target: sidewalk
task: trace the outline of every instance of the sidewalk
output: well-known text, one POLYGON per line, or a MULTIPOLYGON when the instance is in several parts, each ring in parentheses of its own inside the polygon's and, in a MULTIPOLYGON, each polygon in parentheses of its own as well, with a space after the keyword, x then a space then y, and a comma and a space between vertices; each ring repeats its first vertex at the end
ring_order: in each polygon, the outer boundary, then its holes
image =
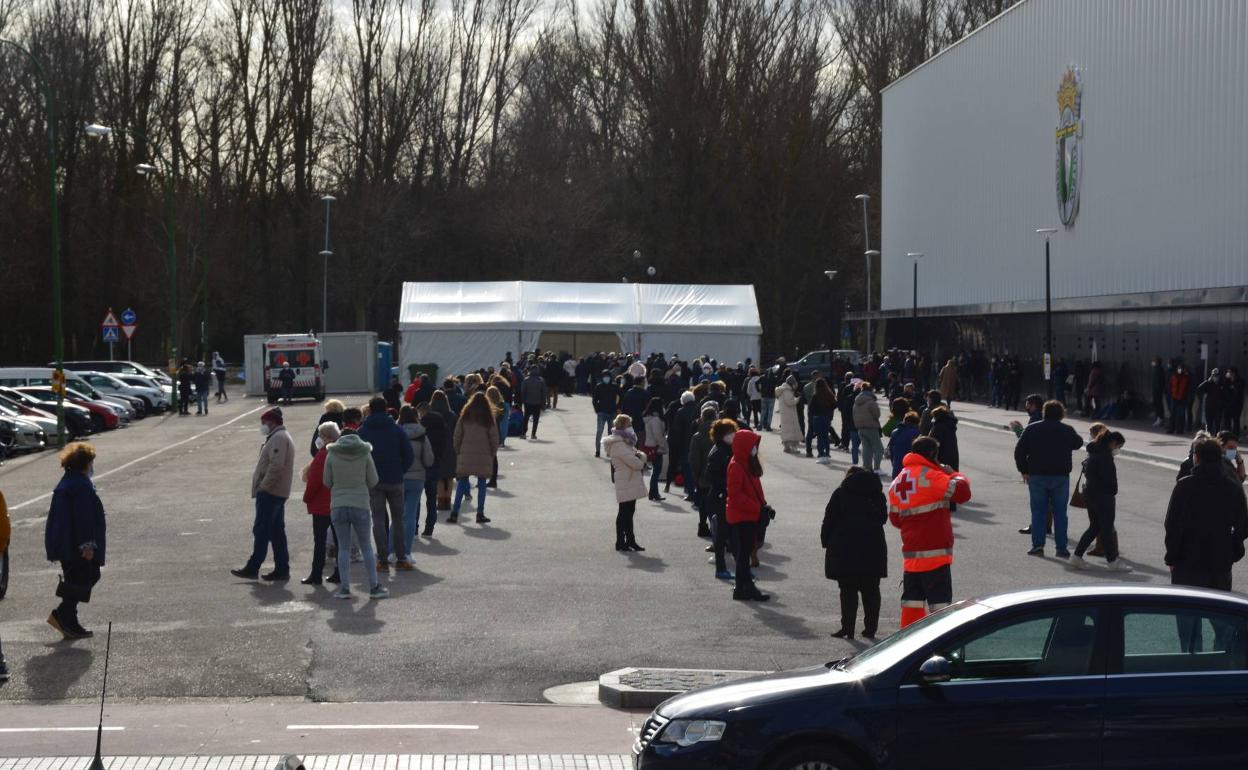
MULTIPOLYGON (((1176 469, 1189 452, 1191 436, 1170 435, 1159 429, 1152 429, 1149 423, 1133 420, 1129 421, 1102 421, 1112 429, 1122 433, 1126 441, 1121 451, 1121 455, 1137 459, 1171 465, 1176 469)), ((1028 420, 1027 412, 993 408, 981 403, 954 400, 952 409, 960 422, 978 427, 1010 431, 1009 423, 1015 419, 1025 426, 1028 420)), ((1095 420, 1068 414, 1065 421, 1074 427, 1086 441, 1088 437, 1088 428, 1095 420)), ((881 402, 881 412, 886 411, 886 405, 881 402)))

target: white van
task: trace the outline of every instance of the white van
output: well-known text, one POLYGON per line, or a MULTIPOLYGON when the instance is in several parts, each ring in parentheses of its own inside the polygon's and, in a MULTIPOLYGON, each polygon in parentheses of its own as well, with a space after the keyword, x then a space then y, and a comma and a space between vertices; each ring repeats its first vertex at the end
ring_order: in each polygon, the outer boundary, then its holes
MULTIPOLYGON (((53 368, 37 367, 9 367, 0 369, 0 386, 9 387, 44 386, 52 384, 53 368)), ((88 392, 92 390, 91 386, 76 372, 66 369, 64 373, 67 382, 72 380, 81 383, 84 389, 88 392)))

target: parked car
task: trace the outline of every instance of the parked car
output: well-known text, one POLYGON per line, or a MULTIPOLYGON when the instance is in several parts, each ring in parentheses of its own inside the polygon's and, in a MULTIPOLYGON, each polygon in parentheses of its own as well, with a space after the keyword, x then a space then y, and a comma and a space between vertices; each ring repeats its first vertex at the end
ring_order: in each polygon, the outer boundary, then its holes
POLYGON ((114 406, 120 410, 119 415, 125 423, 145 416, 146 408, 143 401, 137 398, 123 395, 101 393, 82 379, 67 379, 66 384, 68 390, 86 398, 114 406))
POLYGON ((142 401, 147 412, 154 413, 166 410, 169 405, 169 399, 161 388, 154 385, 135 385, 125 381, 120 376, 97 372, 79 372, 80 376, 98 391, 107 395, 121 395, 138 398, 142 401))
MULTIPOLYGON (((81 372, 91 371, 107 373, 144 376, 152 379, 160 384, 162 388, 172 389, 173 385, 172 379, 166 372, 132 361, 67 361, 63 363, 64 369, 81 372)), ((53 362, 48 366, 54 366, 53 362)))
POLYGON ((803 381, 808 380, 815 371, 820 371, 826 376, 830 375, 833 361, 838 358, 845 359, 853 370, 857 371, 861 364, 863 357, 859 351, 837 349, 839 350, 819 350, 810 352, 789 366, 803 381))
POLYGON ((17 452, 36 451, 43 449, 47 444, 47 435, 43 430, 33 423, 18 419, 0 415, 0 453, 7 456, 17 452))
MULTIPOLYGON (((0 386, 0 402, 22 409, 23 414, 41 416, 45 414, 55 421, 57 405, 54 399, 48 401, 34 395, 10 388, 0 386)), ((67 430, 71 438, 81 437, 94 432, 90 411, 69 401, 63 403, 67 430)))
MULTIPOLYGON (((93 432, 100 432, 107 429, 116 429, 122 425, 122 420, 118 412, 120 408, 115 405, 84 398, 75 392, 67 388, 65 401, 84 408, 90 412, 93 432)), ((32 387, 17 388, 21 392, 29 394, 42 401, 56 402, 56 394, 48 387, 32 387)))
POLYGON ((47 436, 54 437, 57 433, 57 423, 55 415, 26 414, 19 408, 0 401, 0 416, 29 423, 44 431, 47 436))
POLYGON ((664 702, 646 720, 634 749, 636 770, 663 768, 795 770, 810 768, 857 770, 1064 768, 1072 770, 1147 767, 1193 770, 1248 767, 1248 597, 1227 592, 1162 585, 1094 585, 1023 590, 960 602, 915 623, 860 653, 822 666, 777 673, 693 691, 664 702))

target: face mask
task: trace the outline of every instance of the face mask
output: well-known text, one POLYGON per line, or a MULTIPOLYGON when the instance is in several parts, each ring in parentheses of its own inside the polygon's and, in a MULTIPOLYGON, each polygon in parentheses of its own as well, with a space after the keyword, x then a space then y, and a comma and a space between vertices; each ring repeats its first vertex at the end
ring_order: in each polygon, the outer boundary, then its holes
POLYGON ((730 445, 732 444, 735 434, 729 434, 726 435, 723 439, 723 443, 730 445))
POLYGON ((262 436, 268 436, 271 431, 271 427, 266 423, 262 423, 259 430, 262 436))
POLYGON ((758 454, 758 447, 756 444, 751 450, 751 456, 755 456, 755 458, 758 454))
POLYGON ((324 439, 318 436, 315 440, 315 445, 318 450, 323 449, 325 445, 324 439))
POLYGON ((610 382, 610 377, 603 377, 602 379, 602 383, 605 384, 609 384, 610 382))
POLYGON ((1226 449, 1224 455, 1228 461, 1234 462, 1238 455, 1238 449, 1226 449))
POLYGON ((94 470, 93 466, 88 469, 87 473, 88 479, 93 478, 94 474, 94 470))
POLYGON ((1120 452, 1120 448, 1115 448, 1111 450, 1111 454, 1114 456, 1118 456, 1120 452))

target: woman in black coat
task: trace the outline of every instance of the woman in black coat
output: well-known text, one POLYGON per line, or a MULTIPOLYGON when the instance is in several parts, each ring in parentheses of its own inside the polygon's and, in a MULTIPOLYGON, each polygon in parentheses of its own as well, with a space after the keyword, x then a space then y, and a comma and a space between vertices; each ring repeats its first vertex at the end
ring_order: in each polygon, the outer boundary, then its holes
POLYGON ((1084 493, 1090 524, 1079 540, 1070 563, 1076 569, 1085 569, 1090 566, 1084 561, 1083 556, 1094 539, 1099 537, 1108 568, 1113 571, 1130 571, 1130 567, 1120 561, 1116 531, 1114 527, 1116 495, 1118 487, 1114 455, 1126 442, 1121 432, 1107 430, 1102 432, 1087 446, 1088 458, 1083 462, 1084 493))
POLYGON ((64 474, 53 493, 45 528, 45 545, 47 560, 61 564, 62 578, 55 593, 62 600, 49 616, 47 622, 68 640, 89 638, 93 634, 79 624, 77 609, 80 602, 89 602, 93 588, 100 578, 106 555, 106 521, 103 506, 91 481, 95 451, 90 444, 80 442, 68 445, 59 455, 64 474))
POLYGON ((834 491, 827 505, 821 531, 821 542, 825 552, 825 578, 839 582, 842 625, 831 637, 853 639, 859 597, 861 593, 864 617, 863 637, 874 640, 877 630, 881 603, 880 580, 887 576, 887 550, 883 527, 887 520, 887 506, 880 477, 859 466, 851 466, 839 488, 834 491))
POLYGON ((932 424, 927 434, 939 442, 939 462, 958 471, 960 462, 957 438, 957 419, 947 407, 942 405, 934 408, 932 412, 932 424))

